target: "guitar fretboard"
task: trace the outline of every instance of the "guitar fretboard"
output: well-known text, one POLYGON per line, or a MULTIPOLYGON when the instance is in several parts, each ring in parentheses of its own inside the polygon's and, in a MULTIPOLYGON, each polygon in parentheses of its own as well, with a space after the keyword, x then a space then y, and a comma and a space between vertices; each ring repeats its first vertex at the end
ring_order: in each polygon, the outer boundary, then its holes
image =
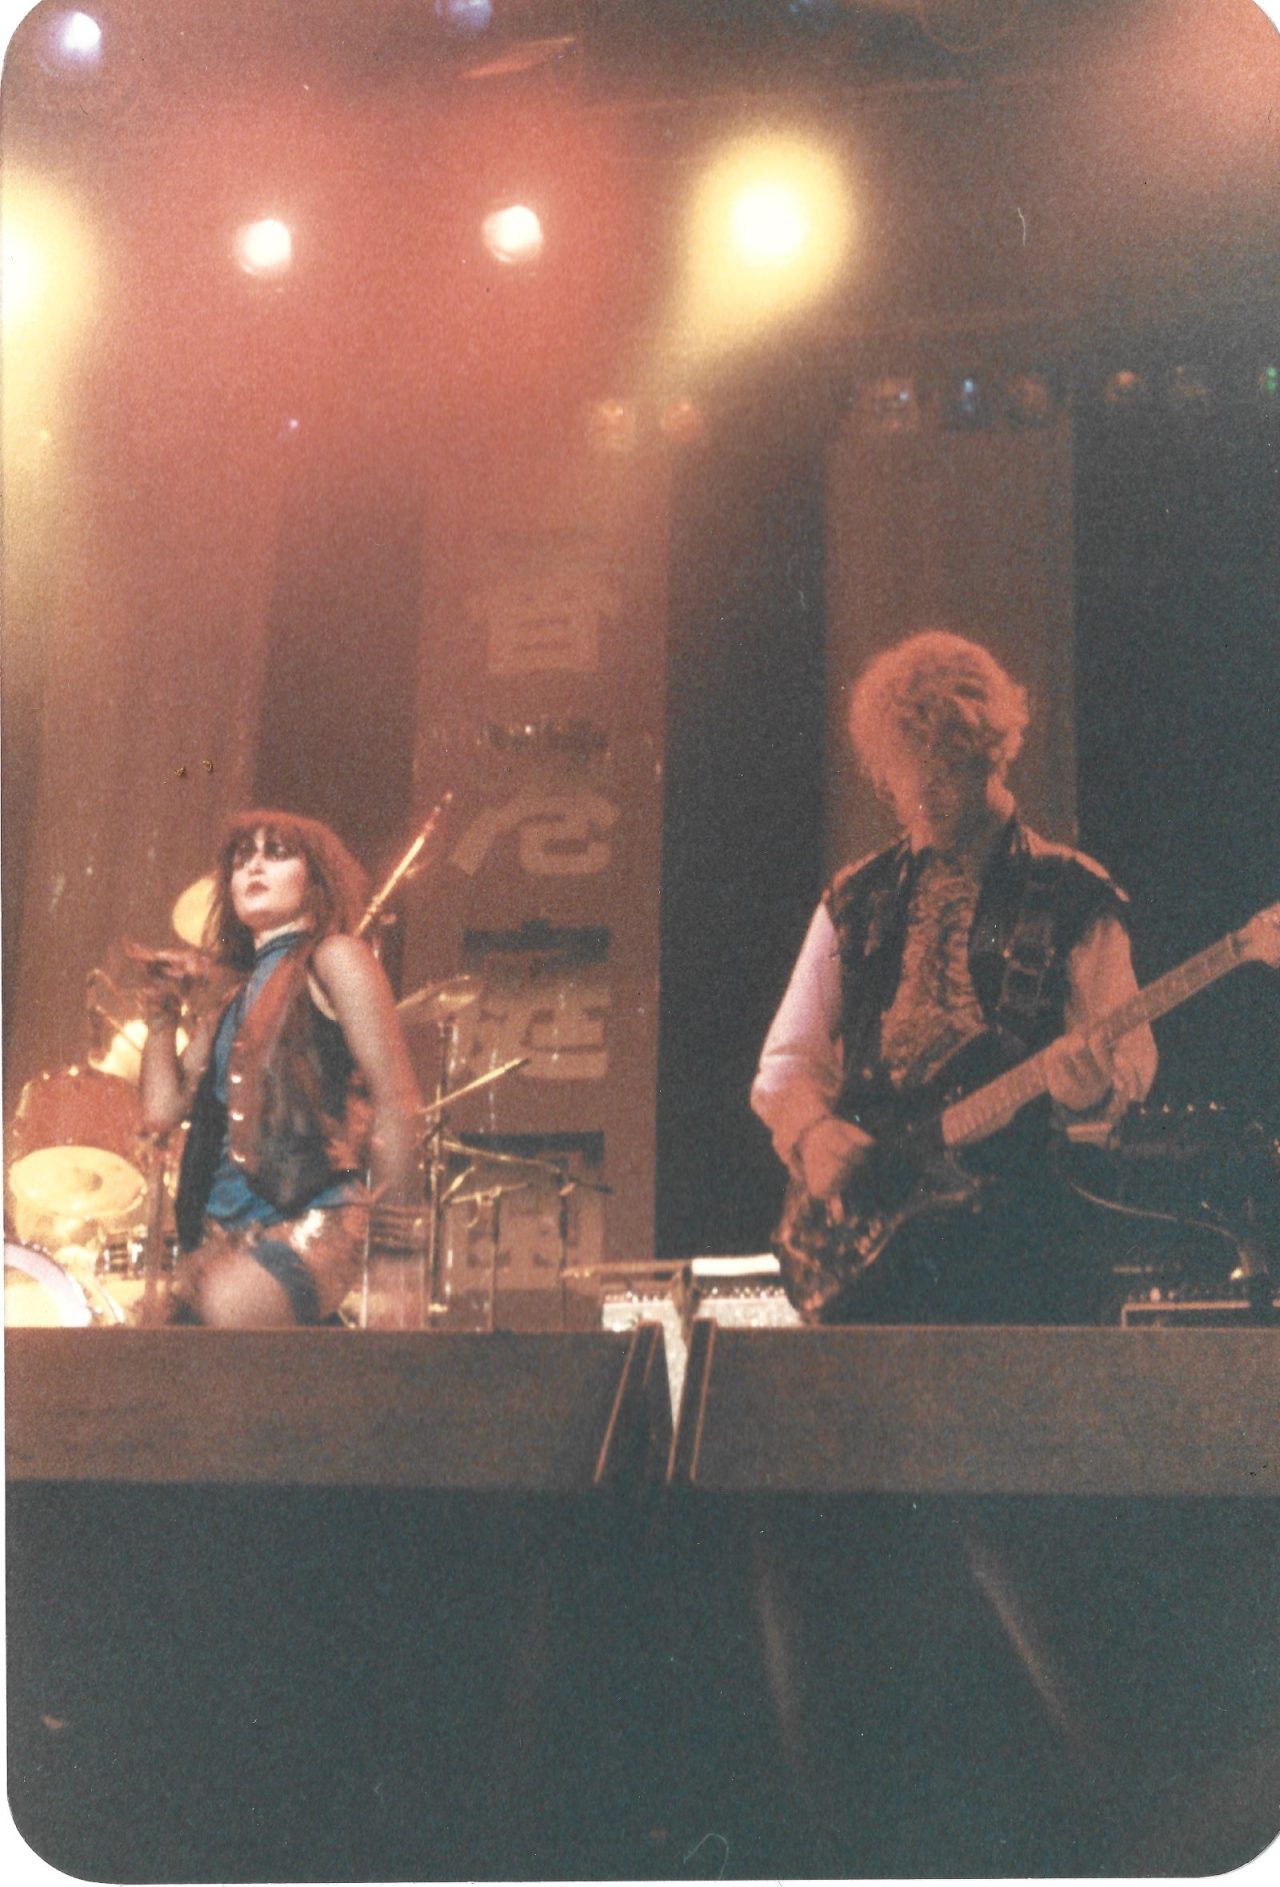
MULTIPOLYGON (((1091 1026, 1090 1034, 1110 1048, 1136 1028, 1167 1013, 1230 971, 1247 958, 1239 933, 1233 932, 1140 990, 1091 1026)), ((1043 1050, 943 1110, 941 1121, 944 1144, 955 1146, 982 1140, 1006 1124, 1017 1111, 1047 1091, 1046 1073, 1048 1050, 1043 1050)))

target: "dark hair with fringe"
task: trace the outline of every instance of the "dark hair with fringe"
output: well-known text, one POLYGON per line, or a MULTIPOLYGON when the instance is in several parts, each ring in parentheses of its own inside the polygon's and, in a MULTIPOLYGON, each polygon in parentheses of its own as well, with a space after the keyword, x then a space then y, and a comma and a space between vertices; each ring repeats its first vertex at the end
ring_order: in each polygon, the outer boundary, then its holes
POLYGON ((336 834, 320 821, 278 810, 256 809, 234 815, 225 826, 214 870, 214 889, 203 936, 203 946, 217 961, 235 969, 250 969, 254 959, 253 933, 235 916, 230 887, 236 852, 244 840, 252 840, 259 831, 306 861, 308 881, 307 911, 315 938, 355 930, 364 909, 368 884, 367 875, 336 834))

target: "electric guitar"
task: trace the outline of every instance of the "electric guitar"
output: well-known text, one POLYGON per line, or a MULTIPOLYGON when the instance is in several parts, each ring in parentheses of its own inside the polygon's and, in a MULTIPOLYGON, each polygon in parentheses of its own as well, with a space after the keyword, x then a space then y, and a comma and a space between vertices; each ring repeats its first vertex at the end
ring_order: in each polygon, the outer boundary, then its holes
MULTIPOLYGON (((908 1241, 902 1235, 919 1221, 978 1209, 989 1181, 963 1166, 958 1151, 989 1139, 1032 1102, 1048 1093, 1047 1060, 1055 1043, 975 1087, 972 1078, 997 1052, 991 1035, 963 1046, 931 1083, 917 1090, 871 1096, 847 1115, 873 1139, 841 1196, 841 1211, 833 1215, 828 1201, 811 1197, 798 1179, 790 1183, 773 1245, 791 1301, 806 1319, 820 1322, 838 1298, 840 1315, 855 1303, 859 1287, 873 1269, 879 1279, 895 1268, 908 1241)), ((1109 1050, 1133 1030, 1169 1012, 1248 960, 1280 968, 1280 906, 1279 902, 1258 913, 1250 922, 1153 982, 1089 1026, 1090 1042, 1109 1050)))

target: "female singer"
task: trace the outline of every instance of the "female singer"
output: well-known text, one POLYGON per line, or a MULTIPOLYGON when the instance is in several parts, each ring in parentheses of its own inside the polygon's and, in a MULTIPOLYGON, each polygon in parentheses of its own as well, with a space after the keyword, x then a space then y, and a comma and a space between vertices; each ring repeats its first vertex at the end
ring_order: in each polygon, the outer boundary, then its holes
POLYGON ((416 1137, 421 1100, 386 976, 368 946, 353 933, 364 901, 364 874, 335 834, 318 821, 278 812, 249 811, 232 820, 220 849, 203 949, 146 952, 148 1034, 142 1057, 141 1092, 145 1128, 160 1134, 190 1118, 175 1206, 180 1252, 167 1312, 173 1319, 229 1328, 312 1324, 330 1319, 358 1278, 371 1204, 410 1207, 421 1200, 416 1137), (175 1031, 185 1009, 190 1040, 179 1056, 175 1031))

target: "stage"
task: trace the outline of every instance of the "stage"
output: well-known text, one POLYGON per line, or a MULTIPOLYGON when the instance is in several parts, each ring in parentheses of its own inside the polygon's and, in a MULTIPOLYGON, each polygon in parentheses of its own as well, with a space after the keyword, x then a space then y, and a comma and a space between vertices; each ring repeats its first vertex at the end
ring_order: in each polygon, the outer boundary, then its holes
POLYGON ((1203 1873, 1237 1866, 1271 1838, 1280 1704, 1276 1577, 1280 1474, 1274 1330, 736 1330, 698 1319, 673 1431, 661 1332, 477 1336, 371 1332, 11 1331, 8 1336, 10 1802, 20 1830, 52 1865, 105 1880, 685 1877, 1203 1873))

